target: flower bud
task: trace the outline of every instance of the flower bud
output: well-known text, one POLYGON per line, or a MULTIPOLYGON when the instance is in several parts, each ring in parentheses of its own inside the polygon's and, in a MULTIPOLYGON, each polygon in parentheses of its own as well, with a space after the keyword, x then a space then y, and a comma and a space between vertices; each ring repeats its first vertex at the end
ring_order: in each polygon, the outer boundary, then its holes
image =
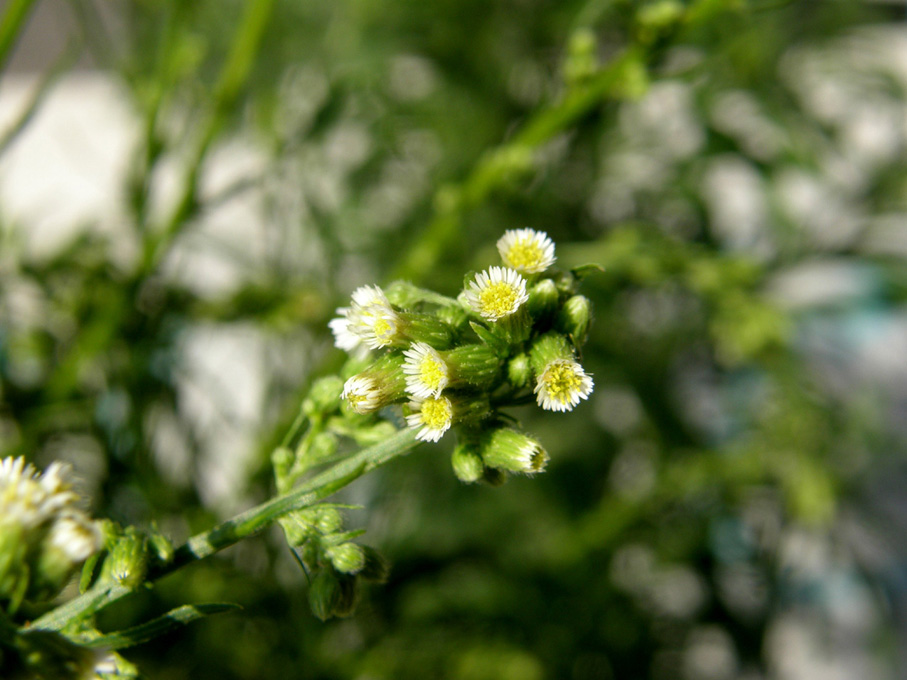
POLYGON ((516 387, 524 387, 529 384, 531 378, 532 372, 529 355, 522 352, 509 361, 507 369, 509 381, 516 387))
POLYGON ((580 346, 585 342, 590 324, 591 312, 591 303, 587 297, 580 295, 576 295, 569 298, 559 311, 556 323, 558 329, 568 335, 576 346, 580 346))
POLYGON ((458 479, 465 483, 473 483, 481 479, 484 471, 484 464, 478 448, 471 443, 461 442, 454 449, 451 458, 451 463, 455 474, 458 479))
POLYGON ((536 284, 530 289, 529 294, 528 307, 529 313, 537 327, 549 324, 557 308, 559 292, 555 283, 550 279, 543 279, 536 284))
POLYGON ((530 358, 532 369, 537 376, 544 371, 546 365, 555 360, 562 359, 568 359, 573 357, 573 349, 566 337, 557 333, 552 332, 544 334, 534 342, 530 351, 530 358))
POLYGON ((357 413, 364 414, 372 412, 404 398, 406 382, 402 368, 404 359, 401 355, 387 355, 376 361, 364 371, 352 377, 345 383, 342 396, 357 413))
POLYGON ((339 407, 343 383, 342 379, 337 376, 327 376, 314 381, 307 397, 303 402, 302 409, 307 417, 314 418, 333 411, 339 407))
POLYGON ((335 603, 341 598, 340 587, 335 574, 329 569, 324 569, 317 574, 312 581, 309 590, 308 597, 311 609, 314 615, 323 622, 334 616, 335 603))
POLYGON ((134 588, 143 582, 147 571, 148 554, 147 539, 143 534, 133 527, 127 527, 125 533, 115 539, 115 543, 109 550, 102 569, 102 578, 112 580, 127 587, 134 588))
POLYGON ((341 573, 356 574, 364 568, 366 561, 366 557, 364 551, 361 546, 351 542, 346 542, 338 545, 327 548, 326 555, 335 569, 341 573))
POLYGON ((525 434, 509 428, 500 428, 492 431, 483 444, 481 455, 486 464, 490 467, 518 473, 532 474, 543 471, 548 460, 548 455, 537 440, 525 434))

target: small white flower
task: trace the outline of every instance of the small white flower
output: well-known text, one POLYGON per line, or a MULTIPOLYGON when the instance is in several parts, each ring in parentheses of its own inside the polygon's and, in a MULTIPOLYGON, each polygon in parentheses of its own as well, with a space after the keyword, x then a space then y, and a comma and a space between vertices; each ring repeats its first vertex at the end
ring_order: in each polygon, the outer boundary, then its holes
POLYGON ((425 399, 429 397, 438 397, 449 383, 449 371, 446 364, 438 352, 425 343, 418 342, 413 344, 411 349, 404 351, 405 361, 403 365, 403 370, 406 375, 406 389, 415 399, 425 399))
POLYGON ((348 321, 347 330, 358 338, 371 349, 376 349, 390 345, 397 338, 400 319, 383 292, 378 286, 362 286, 352 293, 352 306, 347 316, 348 321))
POLYGON ((534 391, 537 396, 537 404, 546 410, 559 411, 570 411, 582 400, 587 398, 593 390, 593 380, 576 361, 569 359, 555 359, 547 364, 544 370, 538 378, 534 391))
POLYGON ((397 338, 400 318, 379 286, 366 286, 358 287, 351 296, 351 306, 338 308, 335 312, 339 315, 327 324, 335 337, 335 346, 351 353, 365 345, 370 349, 376 349, 390 345, 397 338))
POLYGON ((492 321, 497 321, 513 314, 529 299, 526 290, 526 283, 522 276, 512 269, 494 266, 478 274, 463 293, 468 305, 485 319, 492 321))
POLYGON ((65 508, 74 505, 78 498, 72 490, 66 478, 71 471, 68 465, 57 463, 50 465, 44 475, 40 475, 32 465, 26 463, 23 457, 13 458, 9 457, 0 461, 0 519, 16 522, 28 530, 53 520, 65 508))
POLYGON ((423 441, 437 442, 452 425, 453 409, 451 402, 445 396, 428 398, 420 402, 412 402, 409 406, 417 411, 406 417, 407 423, 410 428, 417 430, 416 439, 423 441))
POLYGON ((497 241, 497 248, 504 263, 522 274, 534 274, 543 272, 555 262, 554 243, 545 233, 526 228, 525 229, 509 230, 497 241))
POLYGON ((353 410, 361 414, 369 413, 378 409, 382 404, 382 392, 378 383, 374 378, 362 375, 355 375, 345 382, 341 397, 348 401, 353 410))

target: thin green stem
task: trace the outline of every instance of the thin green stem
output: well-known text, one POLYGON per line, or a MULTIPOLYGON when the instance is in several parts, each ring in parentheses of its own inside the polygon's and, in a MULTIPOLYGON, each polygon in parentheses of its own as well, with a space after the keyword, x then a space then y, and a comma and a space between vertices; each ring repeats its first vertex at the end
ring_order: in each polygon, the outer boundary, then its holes
POLYGON ((11 0, 0 20, 0 70, 2 70, 10 53, 22 31, 22 27, 36 0, 11 0))
MULTIPOLYGON (((190 539, 175 551, 172 561, 151 567, 145 583, 150 583, 183 567, 207 557, 259 532, 289 512, 310 506, 337 491, 368 472, 409 451, 417 445, 414 430, 404 429, 385 440, 350 456, 289 492, 250 509, 190 539)), ((134 589, 119 584, 103 583, 95 586, 79 597, 47 613, 32 623, 30 629, 61 630, 72 622, 97 611, 131 593, 134 589)))
POLYGON ((202 167, 210 147, 220 130, 228 113, 235 104, 249 75, 275 0, 255 0, 247 4, 246 11, 235 36, 228 56, 219 76, 212 95, 213 102, 212 111, 190 161, 180 196, 170 217, 160 235, 147 241, 144 256, 143 271, 151 271, 161 259, 172 239, 197 209, 198 189, 202 167))

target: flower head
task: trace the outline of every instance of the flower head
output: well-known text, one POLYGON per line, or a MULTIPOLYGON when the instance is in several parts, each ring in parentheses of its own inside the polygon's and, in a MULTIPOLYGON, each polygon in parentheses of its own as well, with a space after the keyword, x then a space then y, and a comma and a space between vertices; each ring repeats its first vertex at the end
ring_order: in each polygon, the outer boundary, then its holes
POLYGON ((78 506, 79 497, 71 488, 69 465, 53 462, 42 475, 22 457, 0 460, 0 602, 8 600, 13 611, 23 597, 42 599, 55 595, 79 563, 101 548, 102 538, 99 528, 78 506))
POLYGON ((526 229, 509 230, 497 241, 497 247, 504 264, 523 274, 534 274, 543 272, 555 262, 554 242, 543 232, 538 232, 532 229, 526 229))
POLYGON ((508 317, 516 312, 528 299, 526 288, 526 283, 522 276, 512 269, 493 266, 477 275, 464 292, 465 299, 471 308, 487 320, 494 321, 508 317))
POLYGON ((376 349, 390 345, 397 336, 400 319, 380 287, 376 286, 362 286, 352 293, 352 306, 348 316, 350 332, 357 336, 371 349, 376 349))
POLYGON ((412 345, 411 349, 404 351, 405 360, 403 366, 403 370, 406 375, 406 389, 415 399, 424 399, 430 397, 438 397, 449 383, 450 373, 447 365, 438 352, 425 343, 417 342, 412 345))
POLYGON ((537 440, 521 432, 508 428, 499 428, 491 433, 484 445, 481 454, 486 464, 492 467, 513 472, 531 474, 543 471, 548 461, 548 454, 537 440))
POLYGON ((364 414, 374 411, 382 406, 380 384, 371 376, 356 375, 346 381, 341 397, 348 402, 357 413, 364 414))
POLYGON ((416 411, 405 418, 409 427, 418 431, 416 436, 417 440, 437 442, 451 426, 453 418, 453 407, 449 399, 440 395, 439 397, 430 397, 420 402, 412 402, 409 406, 416 411))
POLYGON ((377 349, 392 344, 397 337, 400 324, 400 318, 379 286, 361 286, 352 293, 351 307, 341 307, 336 310, 338 317, 329 322, 329 326, 335 337, 335 346, 346 351, 351 352, 364 345, 371 349, 377 349))
POLYGON ((549 362, 538 377, 534 391, 537 396, 537 402, 543 409, 555 411, 570 411, 582 400, 587 398, 594 388, 592 379, 574 359, 561 358, 549 362))

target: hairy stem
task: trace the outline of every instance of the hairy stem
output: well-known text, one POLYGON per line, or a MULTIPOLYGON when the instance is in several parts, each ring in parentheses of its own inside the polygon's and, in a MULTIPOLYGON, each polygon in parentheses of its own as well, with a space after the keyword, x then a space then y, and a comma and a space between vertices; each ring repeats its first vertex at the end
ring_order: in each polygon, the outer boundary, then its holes
MULTIPOLYGON (((185 566, 203 559, 246 538, 256 534, 289 512, 310 506, 337 491, 368 472, 409 451, 418 444, 413 430, 404 429, 390 437, 343 460, 289 492, 265 502, 191 538, 175 551, 174 558, 166 563, 156 565, 149 570, 146 583, 152 582, 185 566)), ((116 583, 98 583, 79 597, 45 614, 32 623, 30 629, 61 630, 72 622, 95 612, 129 594, 135 589, 116 583)))

